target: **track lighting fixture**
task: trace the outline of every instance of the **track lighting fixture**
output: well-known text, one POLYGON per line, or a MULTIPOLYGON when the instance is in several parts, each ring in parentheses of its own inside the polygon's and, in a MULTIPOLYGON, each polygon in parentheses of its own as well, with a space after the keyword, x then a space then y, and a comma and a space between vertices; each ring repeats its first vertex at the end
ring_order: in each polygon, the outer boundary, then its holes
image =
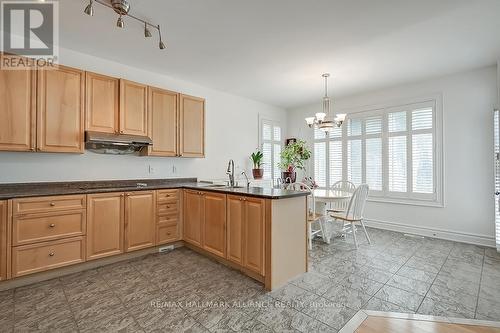
POLYGON ((144 24, 144 38, 149 38, 153 36, 150 30, 150 27, 154 28, 158 30, 159 38, 159 49, 165 49, 166 47, 165 43, 163 42, 159 25, 155 25, 149 22, 139 18, 129 13, 130 9, 130 5, 128 0, 89 0, 89 4, 84 8, 84 13, 90 16, 94 16, 94 10, 93 6, 94 2, 109 8, 113 9, 119 16, 117 21, 116 26, 120 28, 124 28, 124 17, 126 16, 131 18, 144 24))

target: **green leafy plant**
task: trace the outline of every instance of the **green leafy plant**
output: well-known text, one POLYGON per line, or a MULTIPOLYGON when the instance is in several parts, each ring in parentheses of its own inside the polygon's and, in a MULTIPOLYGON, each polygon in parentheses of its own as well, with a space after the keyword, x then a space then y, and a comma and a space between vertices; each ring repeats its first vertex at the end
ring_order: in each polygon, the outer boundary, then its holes
POLYGON ((252 160, 254 167, 254 169, 260 169, 261 165, 263 164, 262 162, 263 158, 263 154, 260 150, 256 150, 255 152, 251 154, 250 159, 252 160))
POLYGON ((304 162, 308 160, 311 156, 311 151, 306 147, 306 142, 302 140, 298 140, 298 141, 291 143, 284 148, 281 152, 281 160, 279 164, 278 162, 278 167, 285 171, 292 172, 296 169, 304 169, 304 162))

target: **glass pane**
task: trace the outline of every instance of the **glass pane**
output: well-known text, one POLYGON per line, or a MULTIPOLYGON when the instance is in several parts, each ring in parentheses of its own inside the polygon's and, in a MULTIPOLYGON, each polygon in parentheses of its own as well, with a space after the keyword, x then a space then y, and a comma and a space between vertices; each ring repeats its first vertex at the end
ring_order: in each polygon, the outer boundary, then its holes
POLYGON ((388 118, 388 126, 389 132, 393 132, 406 131, 406 111, 402 111, 402 112, 389 113, 388 118))
POLYGON ((281 178, 281 171, 279 167, 278 168, 278 164, 280 161, 281 145, 279 144, 274 144, 274 149, 273 172, 273 179, 281 178))
POLYGON ((270 140, 272 139, 271 132, 271 125, 266 123, 264 123, 262 127, 262 136, 263 140, 270 140))
POLYGON ((425 108, 427 109, 422 109, 413 111, 412 114, 412 129, 414 130, 427 129, 431 129, 433 124, 433 112, 432 108, 425 108))
POLYGON ((382 138, 372 138, 366 140, 366 181, 369 186, 371 190, 382 190, 382 138))
POLYGON ((348 125, 347 132, 348 136, 354 136, 361 135, 361 129, 362 121, 359 119, 349 119, 348 121, 348 125))
POLYGON ((347 163, 347 173, 348 179, 356 185, 360 185, 362 182, 362 149, 361 140, 348 140, 347 163))
POLYGON ((341 138, 342 136, 342 127, 336 127, 336 126, 329 132, 330 138, 341 138))
POLYGON ((398 192, 407 192, 407 155, 406 146, 407 140, 406 136, 397 136, 395 137, 389 137, 388 158, 389 184, 389 191, 398 192))
POLYGON ((325 139, 326 137, 326 133, 323 131, 317 128, 314 128, 314 139, 325 139))
POLYGON ((271 143, 264 143, 263 146, 263 166, 262 166, 264 170, 264 179, 272 179, 272 147, 271 143))
POLYGON ((413 185, 413 192, 420 193, 434 193, 433 176, 433 142, 432 133, 424 134, 413 135, 412 140, 413 185))
POLYGON ((274 141, 281 141, 281 128, 278 126, 274 126, 273 129, 274 129, 273 133, 274 141))
POLYGON ((336 182, 342 180, 342 141, 330 141, 329 152, 329 185, 332 186, 336 182))
POLYGON ((318 142, 314 144, 314 176, 315 180, 320 187, 326 187, 326 142, 318 142))
POLYGON ((380 117, 370 117, 372 118, 367 118, 365 121, 365 133, 368 134, 380 134, 382 130, 382 118, 380 117))

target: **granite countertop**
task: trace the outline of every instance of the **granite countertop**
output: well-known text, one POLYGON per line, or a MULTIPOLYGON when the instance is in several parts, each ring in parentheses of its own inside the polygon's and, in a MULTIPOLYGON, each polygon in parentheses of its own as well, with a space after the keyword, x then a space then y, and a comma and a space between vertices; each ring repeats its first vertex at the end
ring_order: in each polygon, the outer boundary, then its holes
POLYGON ((95 181, 54 182, 32 183, 10 183, 0 184, 0 200, 16 198, 44 196, 99 193, 137 191, 167 189, 182 188, 240 195, 272 199, 282 199, 294 197, 306 196, 309 193, 303 192, 271 188, 245 187, 230 188, 226 187, 209 187, 214 184, 203 182, 198 182, 196 178, 178 178, 176 179, 149 179, 127 180, 95 181), (146 184, 148 186, 137 186, 138 183, 146 184))

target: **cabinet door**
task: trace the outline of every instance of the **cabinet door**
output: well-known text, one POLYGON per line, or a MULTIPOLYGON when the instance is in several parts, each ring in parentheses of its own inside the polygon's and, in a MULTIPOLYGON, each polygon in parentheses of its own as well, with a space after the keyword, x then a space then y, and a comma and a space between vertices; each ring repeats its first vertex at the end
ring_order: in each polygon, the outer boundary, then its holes
POLYGON ((137 83, 121 79, 120 82, 120 133, 123 134, 147 136, 148 134, 148 121, 147 98, 147 86, 142 84, 137 83))
MULTIPOLYGON (((36 71, 28 69, 9 70, 1 69, 0 75, 0 150, 17 151, 31 151, 35 150, 36 99, 36 71)), ((0 54, 0 61, 4 61, 4 59, 14 60, 21 57, 0 54)))
POLYGON ((244 267, 264 276, 265 260, 265 200, 256 198, 246 197, 244 199, 245 204, 244 219, 244 263, 244 267))
POLYGON ((0 281, 7 279, 7 220, 7 201, 0 201, 0 281))
POLYGON ((242 237, 244 221, 243 222, 244 214, 244 202, 240 196, 227 195, 227 259, 232 261, 241 265, 243 262, 243 241, 242 237))
POLYGON ((119 79, 98 74, 89 72, 86 72, 86 97, 85 114, 86 120, 85 124, 86 130, 91 131, 110 133, 117 133, 119 130, 119 79))
POLYGON ((195 191, 185 190, 183 197, 183 210, 184 214, 183 218, 184 240, 189 243, 201 247, 201 233, 202 211, 202 197, 199 191, 195 191))
POLYGON ((153 145, 148 150, 148 155, 157 156, 177 156, 178 154, 177 134, 178 114, 178 95, 177 93, 152 87, 148 87, 148 94, 149 122, 149 136, 153 141, 153 145))
POLYGON ((200 98, 180 94, 180 155, 186 157, 204 157, 205 153, 205 100, 200 98))
POLYGON ((127 252, 154 246, 155 240, 155 231, 156 227, 155 218, 156 214, 155 205, 156 203, 154 191, 143 191, 139 192, 133 192, 125 194, 125 248, 127 252))
POLYGON ((123 253, 124 219, 124 193, 107 193, 105 194, 96 194, 88 195, 87 202, 87 242, 86 246, 87 260, 96 259, 113 255, 123 253))
POLYGON ((83 71, 59 65, 57 69, 43 70, 38 70, 37 101, 37 146, 38 150, 45 152, 56 152, 83 153, 84 117, 83 107, 84 103, 84 83, 85 77, 83 71))
POLYGON ((226 195, 224 194, 209 192, 202 192, 203 202, 204 208, 202 228, 202 240, 203 248, 208 251, 221 257, 225 257, 226 251, 226 195))

